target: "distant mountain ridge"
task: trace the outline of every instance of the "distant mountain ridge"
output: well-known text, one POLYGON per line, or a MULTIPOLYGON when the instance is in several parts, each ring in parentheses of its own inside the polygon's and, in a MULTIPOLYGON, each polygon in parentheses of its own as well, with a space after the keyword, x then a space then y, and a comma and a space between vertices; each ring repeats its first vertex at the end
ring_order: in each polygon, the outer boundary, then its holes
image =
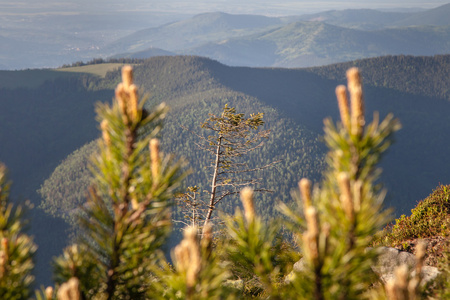
POLYGON ((111 52, 117 49, 124 52, 135 51, 141 51, 152 46, 170 51, 180 51, 212 40, 223 39, 233 36, 239 36, 253 32, 261 31, 271 26, 275 26, 282 23, 280 19, 262 16, 248 15, 234 15, 218 12, 212 13, 205 13, 197 15, 189 19, 163 25, 159 27, 140 30, 113 43, 107 47, 107 51, 111 52))
POLYGON ((416 26, 424 25, 433 26, 446 26, 450 25, 450 20, 448 17, 450 14, 450 3, 432 9, 416 12, 394 12, 382 11, 371 9, 357 9, 335 10, 327 11, 314 14, 304 15, 290 18, 293 21, 318 21, 327 23, 332 25, 365 30, 375 30, 395 27, 416 26))
POLYGON ((416 13, 386 12, 370 9, 347 9, 345 10, 334 10, 313 14, 296 17, 292 17, 293 21, 310 21, 323 22, 331 25, 364 30, 375 30, 393 26, 400 20, 403 20, 416 15, 416 13))
POLYGON ((204 13, 189 19, 139 31, 117 41, 106 47, 104 51, 123 51, 125 57, 135 57, 131 52, 140 52, 152 46, 177 53, 209 57, 231 66, 272 67, 310 67, 386 55, 433 55, 450 53, 450 10, 450 3, 434 9, 412 13, 385 12, 368 9, 330 11, 309 15, 282 17, 270 17, 243 15, 234 15, 222 13, 204 13))
POLYGON ((450 3, 422 12, 415 13, 410 16, 396 22, 395 23, 396 26, 412 26, 427 25, 442 26, 446 26, 450 25, 450 17, 449 19, 450 11, 450 3))
POLYGON ((219 12, 202 13, 191 17, 185 13, 172 15, 163 13, 126 11, 86 14, 52 15, 40 17, 33 15, 18 21, 9 15, 0 19, 1 31, 0 36, 0 65, 4 69, 19 69, 62 66, 77 61, 89 61, 95 58, 120 57, 148 58, 156 54, 150 49, 159 49, 180 55, 206 55, 223 63, 233 65, 275 67, 298 67, 317 66, 363 58, 385 55, 432 55, 449 53, 447 46, 450 9, 450 3, 436 8, 417 12, 389 12, 370 9, 354 9, 327 11, 315 14, 293 16, 271 17, 259 15, 234 14, 219 12), (339 28, 327 27, 331 32, 321 35, 314 31, 303 30, 303 39, 295 38, 298 33, 295 29, 295 22, 312 23, 311 27, 321 23, 339 28), (269 34, 276 29, 286 37, 286 41, 282 42, 276 37, 269 34), (341 33, 346 45, 338 45, 333 38, 341 33), (333 53, 341 50, 349 51, 347 55, 333 53), (364 36, 364 32, 372 37, 368 40, 364 36), (304 49, 299 43, 305 43, 308 49, 304 49), (364 47, 363 41, 371 44, 364 47), (435 26, 432 30, 428 26, 435 26))
POLYGON ((125 53, 116 54, 108 58, 127 58, 144 59, 156 56, 164 56, 177 55, 173 52, 167 51, 159 48, 155 48, 151 47, 150 48, 140 51, 135 52, 125 53))
POLYGON ((309 67, 378 56, 406 54, 411 55, 430 55, 450 53, 450 26, 442 27, 434 27, 430 26, 397 28, 372 31, 365 31, 335 26, 320 22, 296 22, 268 31, 245 37, 234 38, 224 41, 204 45, 187 51, 188 54, 204 56, 216 59, 228 65, 237 66, 265 66, 288 67, 309 67))

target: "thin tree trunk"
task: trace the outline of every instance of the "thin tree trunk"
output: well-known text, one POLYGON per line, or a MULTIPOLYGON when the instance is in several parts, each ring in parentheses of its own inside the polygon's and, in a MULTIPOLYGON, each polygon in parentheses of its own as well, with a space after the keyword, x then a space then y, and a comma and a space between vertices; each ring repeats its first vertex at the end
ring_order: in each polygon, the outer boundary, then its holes
POLYGON ((216 193, 216 185, 219 168, 220 148, 221 148, 222 136, 220 136, 218 140, 218 142, 216 152, 216 157, 215 161, 214 170, 211 186, 211 194, 209 203, 209 207, 205 220, 203 228, 203 232, 206 226, 209 222, 211 218, 213 210, 214 210, 214 204, 216 193))

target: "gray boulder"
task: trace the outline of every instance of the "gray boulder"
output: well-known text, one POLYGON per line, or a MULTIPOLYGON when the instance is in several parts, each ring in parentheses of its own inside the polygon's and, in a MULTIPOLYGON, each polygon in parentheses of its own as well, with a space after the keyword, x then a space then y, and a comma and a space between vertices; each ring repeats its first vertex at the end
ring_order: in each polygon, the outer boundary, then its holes
MULTIPOLYGON (((380 253, 377 262, 372 266, 372 270, 377 274, 382 282, 386 283, 395 277, 394 273, 397 267, 402 265, 406 265, 411 272, 411 276, 415 275, 416 260, 415 255, 410 253, 393 248, 389 247, 380 247, 376 250, 380 253)), ((428 266, 422 266, 422 282, 423 284, 435 279, 440 273, 438 269, 434 267, 428 266)))
POLYGON ((304 271, 306 267, 306 263, 304 259, 302 258, 293 265, 293 270, 296 272, 302 272, 304 271))
POLYGON ((404 251, 400 251, 394 248, 386 247, 380 247, 376 249, 378 250, 379 255, 378 259, 372 267, 372 269, 379 277, 382 282, 386 283, 395 277, 394 272, 397 267, 403 265, 407 265, 408 269, 414 269, 416 264, 416 260, 414 255, 410 253, 404 251))
MULTIPOLYGON (((395 270, 398 266, 407 265, 408 269, 411 270, 411 276, 415 275, 416 260, 414 254, 388 247, 380 247, 376 249, 380 255, 377 260, 371 268, 383 283, 386 283, 395 277, 395 270)), ((422 269, 422 284, 424 284, 435 279, 440 273, 437 268, 429 266, 424 266, 422 269)), ((295 272, 301 272, 305 270, 306 266, 305 260, 303 258, 294 264, 292 273, 287 276, 286 281, 290 281, 295 276, 295 272)))

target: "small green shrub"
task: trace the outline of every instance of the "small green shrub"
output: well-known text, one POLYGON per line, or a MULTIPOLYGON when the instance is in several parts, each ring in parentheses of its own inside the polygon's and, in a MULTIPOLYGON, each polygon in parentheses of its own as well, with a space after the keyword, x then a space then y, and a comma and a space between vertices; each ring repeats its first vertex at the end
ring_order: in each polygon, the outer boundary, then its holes
POLYGON ((374 242, 375 245, 383 244, 389 246, 396 246, 403 245, 406 241, 419 238, 429 238, 439 236, 445 237, 450 235, 450 185, 440 185, 426 198, 418 203, 416 207, 411 210, 411 216, 402 215, 400 218, 396 219, 394 225, 389 225, 379 234, 375 237, 374 242))

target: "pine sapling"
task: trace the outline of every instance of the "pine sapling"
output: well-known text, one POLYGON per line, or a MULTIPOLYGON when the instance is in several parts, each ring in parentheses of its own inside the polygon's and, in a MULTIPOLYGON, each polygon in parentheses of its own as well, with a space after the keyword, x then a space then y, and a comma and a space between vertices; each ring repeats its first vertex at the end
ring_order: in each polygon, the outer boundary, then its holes
POLYGON ((325 119, 325 141, 329 149, 326 160, 328 165, 322 184, 312 189, 310 181, 303 179, 299 183, 303 204, 303 215, 306 221, 301 220, 294 212, 285 206, 281 209, 292 219, 291 227, 302 238, 299 243, 304 255, 303 260, 305 267, 290 283, 296 296, 303 299, 363 299, 368 297, 369 288, 376 278, 370 267, 377 255, 375 251, 367 250, 371 238, 387 221, 389 211, 383 211, 383 201, 384 193, 375 182, 379 178, 380 171, 376 166, 382 155, 393 141, 393 133, 400 128, 400 123, 389 114, 380 124, 378 114, 374 114, 373 121, 366 126, 361 75, 357 68, 347 70, 348 87, 338 85, 336 92, 341 120, 335 126, 330 119, 325 119))

